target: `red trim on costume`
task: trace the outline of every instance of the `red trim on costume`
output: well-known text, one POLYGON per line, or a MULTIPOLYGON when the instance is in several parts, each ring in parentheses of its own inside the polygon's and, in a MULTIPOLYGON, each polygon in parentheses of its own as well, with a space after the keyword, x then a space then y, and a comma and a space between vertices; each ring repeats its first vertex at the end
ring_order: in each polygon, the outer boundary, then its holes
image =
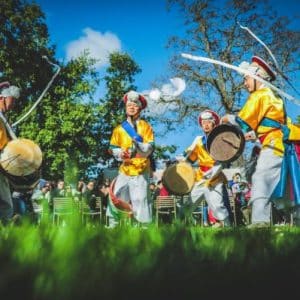
POLYGON ((132 213, 132 209, 129 203, 128 203, 121 199, 116 197, 113 192, 114 187, 115 185, 116 179, 114 179, 111 184, 109 190, 109 195, 112 201, 112 202, 118 209, 123 210, 129 213, 132 213))
POLYGON ((211 169, 211 167, 205 166, 201 166, 199 167, 202 172, 205 172, 211 169))
POLYGON ((276 74, 271 68, 264 60, 257 56, 253 56, 252 58, 252 62, 254 62, 258 64, 260 66, 271 76, 271 80, 275 80, 276 78, 276 74))

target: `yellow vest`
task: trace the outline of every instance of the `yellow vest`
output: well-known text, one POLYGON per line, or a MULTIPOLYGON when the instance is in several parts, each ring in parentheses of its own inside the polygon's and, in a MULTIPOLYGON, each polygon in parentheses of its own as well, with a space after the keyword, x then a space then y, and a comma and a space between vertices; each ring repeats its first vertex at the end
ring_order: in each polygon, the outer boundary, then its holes
POLYGON ((274 154, 279 156, 283 156, 284 152, 283 138, 283 134, 280 128, 278 129, 259 125, 262 119, 266 117, 284 124, 285 119, 284 114, 283 101, 279 98, 276 97, 270 88, 266 87, 251 93, 245 104, 242 109, 239 113, 238 116, 256 132, 257 136, 261 139, 263 148, 271 146, 274 150, 274 154))
MULTIPOLYGON (((119 171, 124 174, 128 176, 135 176, 139 175, 145 171, 149 171, 150 167, 150 161, 148 158, 134 157, 127 162, 123 162, 120 166, 119 171)), ((127 150, 133 147, 132 139, 120 124, 113 131, 112 136, 110 142, 110 148, 120 148, 123 150, 127 150)), ((152 128, 149 123, 143 120, 137 120, 137 132, 143 139, 143 143, 154 143, 154 136, 152 128)))
POLYGON ((199 167, 196 171, 195 174, 195 181, 199 181, 203 178, 203 174, 214 166, 215 162, 215 161, 206 150, 204 145, 202 141, 202 137, 198 136, 194 141, 191 146, 186 149, 184 153, 188 153, 188 159, 194 162, 198 161, 199 167))

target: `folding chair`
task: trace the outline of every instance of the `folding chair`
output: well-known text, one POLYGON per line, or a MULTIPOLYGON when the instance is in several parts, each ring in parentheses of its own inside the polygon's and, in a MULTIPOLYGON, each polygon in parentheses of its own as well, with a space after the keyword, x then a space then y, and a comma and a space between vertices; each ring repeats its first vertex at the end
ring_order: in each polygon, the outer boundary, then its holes
POLYGON ((61 218, 61 217, 65 216, 69 216, 73 214, 73 207, 74 207, 73 203, 73 199, 70 197, 54 197, 53 200, 53 224, 55 224, 55 222, 58 226, 61 218))
POLYGON ((156 224, 158 227, 159 223, 159 217, 162 215, 167 215, 172 216, 175 221, 176 219, 176 201, 175 196, 157 196, 157 197, 154 202, 154 208, 156 212, 156 224))
POLYGON ((88 206, 84 200, 82 200, 81 209, 82 223, 84 224, 86 219, 89 218, 93 219, 95 216, 99 217, 99 221, 101 224, 102 220, 102 204, 101 197, 96 197, 96 203, 95 210, 93 211, 91 211, 89 206, 88 206))
POLYGON ((233 218, 234 226, 237 226, 237 221, 236 210, 235 197, 233 195, 229 195, 229 201, 231 212, 232 210, 233 218))
POLYGON ((194 220, 194 224, 197 225, 199 222, 200 226, 203 226, 204 220, 203 222, 204 216, 204 207, 203 209, 204 204, 204 200, 203 199, 200 203, 192 213, 192 215, 194 220))

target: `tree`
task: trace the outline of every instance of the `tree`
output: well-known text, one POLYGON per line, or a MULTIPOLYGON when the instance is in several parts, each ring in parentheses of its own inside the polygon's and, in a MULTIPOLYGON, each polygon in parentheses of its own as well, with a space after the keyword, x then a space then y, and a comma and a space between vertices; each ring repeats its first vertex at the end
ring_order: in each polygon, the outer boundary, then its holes
MULTIPOLYGON (((140 68, 132 58, 126 53, 121 53, 117 52, 111 54, 109 58, 109 65, 106 71, 107 75, 104 78, 106 84, 107 92, 104 98, 100 100, 101 104, 99 107, 100 118, 101 122, 98 123, 97 131, 101 133, 101 146, 99 158, 105 166, 107 161, 110 167, 116 167, 119 163, 112 158, 111 154, 108 152, 111 135, 114 128, 123 121, 124 121, 126 117, 123 99, 124 94, 130 90, 136 90, 136 86, 134 84, 134 76, 142 71, 140 68)), ((167 152, 174 153, 177 147, 173 146, 159 146, 157 145, 155 149, 154 156, 155 159, 164 158, 168 156, 167 152)), ((151 118, 143 116, 150 122, 151 118)))
MULTIPOLYGON (((173 128, 178 124, 191 118, 195 119, 199 112, 207 108, 214 109, 220 113, 232 113, 238 110, 245 98, 242 89, 242 77, 233 71, 220 66, 192 61, 182 57, 182 52, 223 61, 237 66, 243 60, 249 61, 253 53, 270 62, 270 56, 265 49, 246 31, 241 29, 238 23, 249 28, 269 46, 277 59, 282 72, 292 80, 295 75, 295 71, 300 69, 300 58, 299 54, 300 44, 300 32, 289 27, 291 20, 287 17, 279 17, 277 12, 268 5, 269 1, 251 0, 242 0, 216 1, 196 0, 192 1, 186 0, 168 0, 169 8, 178 8, 183 18, 186 31, 183 37, 175 36, 170 38, 168 46, 179 53, 171 59, 170 64, 173 71, 176 75, 185 79, 189 84, 184 97, 173 99, 174 103, 177 107, 177 111, 172 111, 177 115, 171 119, 162 116, 161 120, 168 124, 169 128, 173 128)), ((282 80, 276 83, 282 85, 282 80)))
MULTIPOLYGON (((95 60, 88 57, 88 53, 83 53, 82 56, 61 66, 61 72, 41 102, 31 114, 17 126, 16 131, 18 136, 31 139, 39 144, 43 153, 42 176, 51 179, 56 179, 63 176, 66 166, 77 165, 76 169, 84 170, 91 164, 97 162, 101 141, 95 127, 99 120, 98 111, 95 107, 93 97, 94 92, 99 81, 98 75, 94 68, 95 60)), ((44 15, 38 5, 19 0, 8 0, 1 2, 0 26, 1 24, 0 45, 1 81, 7 80, 22 88, 21 98, 17 102, 15 110, 8 116, 11 124, 28 111, 42 92, 53 75, 54 69, 42 58, 45 54, 51 61, 57 63, 54 57, 56 47, 48 45, 49 37, 44 15)))

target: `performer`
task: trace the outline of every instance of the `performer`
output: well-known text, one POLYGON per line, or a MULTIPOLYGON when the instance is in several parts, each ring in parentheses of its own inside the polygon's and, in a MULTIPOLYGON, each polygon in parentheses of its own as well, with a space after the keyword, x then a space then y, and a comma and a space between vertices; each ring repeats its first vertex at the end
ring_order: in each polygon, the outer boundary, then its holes
MULTIPOLYGON (((270 226, 271 206, 270 199, 280 179, 283 159, 286 147, 283 141, 288 139, 287 122, 287 117, 285 113, 284 102, 265 84, 249 75, 244 76, 244 85, 250 94, 244 106, 237 116, 231 115, 225 115, 221 121, 225 123, 229 122, 240 127, 245 134, 245 140, 254 140, 258 137, 261 144, 261 149, 257 161, 256 168, 252 176, 252 180, 251 197, 249 203, 252 207, 252 221, 249 227, 263 227, 270 226)), ((243 62, 239 67, 261 78, 267 82, 271 82, 276 79, 276 74, 272 69, 264 60, 257 56, 252 56, 252 63, 243 62)), ((298 172, 299 170, 299 161, 298 163, 298 172)), ((299 185, 299 179, 297 184, 299 185)))
POLYGON ((115 227, 120 220, 120 216, 116 212, 114 199, 118 199, 118 203, 125 207, 129 208, 132 212, 134 219, 140 223, 145 224, 151 223, 152 219, 152 205, 150 197, 149 185, 150 163, 149 157, 152 153, 154 149, 154 134, 151 125, 144 120, 140 119, 140 114, 142 110, 146 108, 147 104, 146 98, 142 95, 134 91, 129 91, 123 98, 126 108, 127 119, 122 124, 117 126, 113 131, 110 143, 110 149, 115 158, 123 163, 119 166, 119 173, 115 180, 112 182, 110 191, 111 191, 106 215, 109 217, 109 227, 115 227))
MULTIPOLYGON (((13 205, 11 192, 8 180, 3 173, 0 173, 0 221, 5 225, 11 218, 13 214, 13 205)), ((0 83, 0 108, 1 114, 6 112, 12 109, 14 104, 15 99, 18 99, 20 95, 20 90, 18 87, 9 85, 9 82, 0 83)), ((5 118, 0 118, 0 150, 4 150, 3 149, 11 138, 10 133, 7 127, 5 118)))
POLYGON ((211 110, 205 110, 200 115, 198 120, 200 126, 204 132, 204 136, 197 136, 191 146, 186 149, 184 153, 185 158, 192 163, 198 160, 199 168, 196 173, 195 184, 191 192, 191 199, 194 208, 202 199, 203 196, 217 221, 216 226, 230 226, 231 224, 229 215, 227 190, 224 184, 225 180, 225 177, 221 170, 221 165, 218 165, 206 150, 206 140, 208 135, 220 122, 220 118, 217 113, 211 110))

